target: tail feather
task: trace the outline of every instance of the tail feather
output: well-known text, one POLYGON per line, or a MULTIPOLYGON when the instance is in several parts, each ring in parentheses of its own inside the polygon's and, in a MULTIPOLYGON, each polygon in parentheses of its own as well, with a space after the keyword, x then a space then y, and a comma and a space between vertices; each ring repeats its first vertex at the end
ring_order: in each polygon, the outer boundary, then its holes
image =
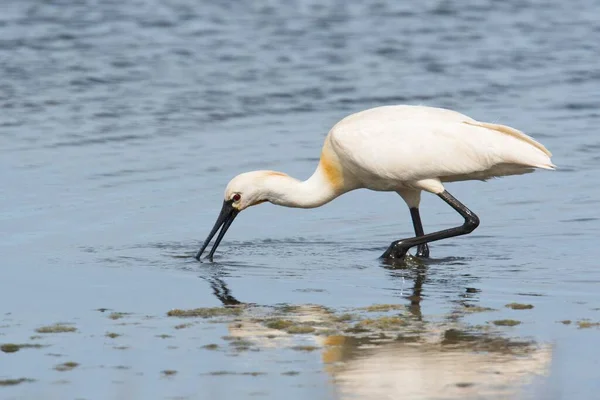
POLYGON ((557 166, 551 163, 547 163, 549 164, 540 164, 534 165, 534 167, 542 169, 550 170, 554 170, 558 167, 557 166))
POLYGON ((527 145, 522 151, 514 151, 517 149, 511 146, 503 155, 504 160, 519 165, 549 170, 553 170, 557 168, 551 161, 551 152, 543 145, 524 133, 513 128, 503 125, 473 121, 466 121, 463 123, 473 126, 486 129, 517 140, 527 145))
POLYGON ((476 121, 464 121, 465 124, 482 127, 487 129, 494 130, 501 133, 514 137, 527 143, 535 147, 540 150, 550 158, 553 154, 544 146, 529 136, 518 130, 508 126, 497 124, 487 123, 476 121))

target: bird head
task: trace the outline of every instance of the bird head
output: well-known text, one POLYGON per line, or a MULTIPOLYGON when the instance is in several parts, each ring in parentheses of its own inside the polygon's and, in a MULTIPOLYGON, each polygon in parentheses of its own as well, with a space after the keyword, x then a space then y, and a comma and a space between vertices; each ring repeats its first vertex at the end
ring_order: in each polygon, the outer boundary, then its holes
POLYGON ((276 197, 271 189, 273 185, 273 178, 282 177, 288 177, 285 174, 272 171, 254 171, 243 173, 233 178, 228 184, 225 191, 223 204, 219 215, 216 222, 195 258, 199 261, 202 254, 219 229, 221 229, 209 254, 208 259, 212 260, 215 251, 229 228, 238 214, 248 207, 270 201, 277 202, 276 197))

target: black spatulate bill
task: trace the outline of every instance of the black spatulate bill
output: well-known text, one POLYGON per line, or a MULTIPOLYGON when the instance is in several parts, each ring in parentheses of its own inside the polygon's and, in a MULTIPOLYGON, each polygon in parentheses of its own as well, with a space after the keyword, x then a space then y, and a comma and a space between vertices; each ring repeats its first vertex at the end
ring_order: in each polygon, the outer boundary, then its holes
POLYGON ((195 257, 199 262, 201 256, 219 229, 221 229, 207 258, 212 261, 215 252, 225 234, 235 219, 239 212, 233 206, 233 201, 224 201, 222 208, 216 222, 201 248, 196 255, 195 257))

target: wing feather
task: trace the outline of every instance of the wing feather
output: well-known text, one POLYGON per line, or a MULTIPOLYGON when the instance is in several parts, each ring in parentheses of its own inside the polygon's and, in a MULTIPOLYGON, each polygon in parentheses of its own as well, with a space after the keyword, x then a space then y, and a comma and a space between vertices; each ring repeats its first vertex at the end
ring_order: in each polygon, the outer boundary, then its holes
POLYGON ((495 176, 501 164, 503 172, 512 171, 518 173, 520 167, 552 168, 549 151, 541 144, 519 131, 508 126, 479 122, 457 112, 436 108, 412 106, 389 106, 376 108, 352 115, 334 126, 329 136, 332 147, 337 154, 345 170, 349 171, 367 187, 386 189, 392 186, 394 181, 413 181, 432 178, 453 177, 465 179, 472 175, 474 180, 495 176), (516 168, 505 168, 512 165, 516 168))

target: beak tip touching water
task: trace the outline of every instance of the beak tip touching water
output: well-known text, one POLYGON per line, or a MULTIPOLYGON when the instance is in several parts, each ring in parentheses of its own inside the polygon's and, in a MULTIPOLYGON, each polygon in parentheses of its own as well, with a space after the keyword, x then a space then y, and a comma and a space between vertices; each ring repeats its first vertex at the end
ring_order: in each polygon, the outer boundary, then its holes
POLYGON ((198 252, 195 257, 197 261, 200 261, 201 256, 220 227, 221 229, 208 255, 207 259, 212 262, 214 254, 225 234, 233 222, 239 211, 233 207, 233 202, 231 201, 224 201, 222 208, 216 222, 201 248, 198 252))

